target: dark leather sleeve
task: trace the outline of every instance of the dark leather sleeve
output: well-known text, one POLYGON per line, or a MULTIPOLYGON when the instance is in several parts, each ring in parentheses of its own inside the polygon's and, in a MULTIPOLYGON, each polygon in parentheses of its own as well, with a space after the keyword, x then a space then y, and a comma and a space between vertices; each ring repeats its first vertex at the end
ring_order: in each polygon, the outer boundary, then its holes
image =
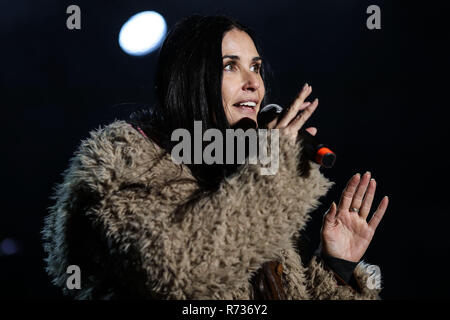
POLYGON ((274 261, 271 261, 264 263, 254 276, 251 281, 253 287, 254 297, 252 297, 256 300, 285 300, 286 296, 283 287, 281 278, 283 269, 281 263, 274 261))
POLYGON ((330 256, 327 255, 322 253, 320 257, 322 258, 324 262, 329 268, 333 270, 333 272, 340 276, 346 283, 350 283, 353 273, 358 263, 359 262, 354 262, 341 259, 330 256))

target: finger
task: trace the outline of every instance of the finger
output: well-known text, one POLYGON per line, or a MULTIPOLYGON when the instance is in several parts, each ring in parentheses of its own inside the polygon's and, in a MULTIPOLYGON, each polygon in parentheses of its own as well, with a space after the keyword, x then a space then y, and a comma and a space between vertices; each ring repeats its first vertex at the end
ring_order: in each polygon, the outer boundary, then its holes
POLYGON ((369 223, 369 226, 374 230, 376 229, 384 215, 388 205, 389 200, 387 196, 385 196, 380 203, 376 211, 372 217, 369 223))
POLYGON ((360 175, 361 174, 357 173, 350 179, 341 196, 341 198, 338 206, 338 210, 348 211, 350 207, 353 197, 360 180, 360 175))
POLYGON ((311 103, 312 102, 306 101, 302 103, 299 110, 302 110, 309 106, 311 103))
POLYGON ((276 118, 272 120, 272 121, 267 124, 267 128, 269 129, 273 129, 277 124, 278 120, 277 116, 276 118))
POLYGON ((315 136, 317 133, 317 128, 313 127, 310 127, 304 130, 306 131, 312 135, 313 136, 315 136))
POLYGON ((289 108, 289 109, 277 126, 277 128, 283 128, 287 126, 302 108, 302 106, 305 107, 303 104, 305 99, 307 98, 312 91, 312 87, 311 87, 306 83, 295 100, 289 108))
POLYGON ((366 220, 370 212, 371 206, 373 201, 376 188, 376 181, 373 179, 371 179, 365 196, 362 205, 360 212, 360 216, 366 220))
POLYGON ((316 98, 313 103, 309 106, 291 122, 288 126, 289 127, 290 127, 293 132, 298 132, 298 131, 310 117, 312 114, 316 109, 318 105, 318 99, 316 98))
MULTIPOLYGON (((276 127, 278 128, 277 125, 281 119, 279 117, 275 117, 272 121, 267 124, 267 128, 270 129, 272 129, 276 127)), ((312 103, 310 102, 304 102, 301 107, 300 110, 302 110, 309 106, 312 103)))
POLYGON ((335 223, 336 215, 337 210, 335 202, 333 201, 329 209, 324 216, 324 224, 331 223, 331 224, 335 223))
POLYGON ((370 172, 366 172, 362 177, 355 193, 350 208, 354 208, 359 209, 361 208, 361 205, 369 183, 371 175, 370 172))

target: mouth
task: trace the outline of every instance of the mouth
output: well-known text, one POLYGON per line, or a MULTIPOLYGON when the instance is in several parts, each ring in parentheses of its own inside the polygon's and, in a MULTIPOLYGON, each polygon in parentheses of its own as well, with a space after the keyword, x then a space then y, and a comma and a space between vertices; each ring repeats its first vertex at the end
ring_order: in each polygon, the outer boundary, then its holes
POLYGON ((256 114, 257 101, 255 100, 243 100, 233 104, 234 107, 239 108, 239 110, 245 113, 256 114))

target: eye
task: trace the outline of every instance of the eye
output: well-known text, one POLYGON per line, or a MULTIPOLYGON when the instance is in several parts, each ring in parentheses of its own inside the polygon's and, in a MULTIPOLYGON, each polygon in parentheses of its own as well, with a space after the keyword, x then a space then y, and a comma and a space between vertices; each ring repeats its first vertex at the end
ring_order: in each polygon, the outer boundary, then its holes
POLYGON ((232 62, 227 63, 224 67, 224 70, 227 71, 232 71, 234 68, 234 63, 232 62))
POLYGON ((258 63, 251 66, 251 71, 253 71, 257 73, 259 73, 261 69, 261 64, 258 63))

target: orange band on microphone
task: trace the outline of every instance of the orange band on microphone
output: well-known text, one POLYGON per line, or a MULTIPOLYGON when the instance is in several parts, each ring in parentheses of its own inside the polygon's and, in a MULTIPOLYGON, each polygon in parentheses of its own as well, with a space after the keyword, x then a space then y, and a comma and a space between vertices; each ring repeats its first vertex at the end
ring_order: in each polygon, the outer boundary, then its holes
POLYGON ((322 159, 325 155, 329 153, 334 154, 329 148, 323 147, 319 149, 316 154, 316 161, 321 164, 322 164, 322 159))

